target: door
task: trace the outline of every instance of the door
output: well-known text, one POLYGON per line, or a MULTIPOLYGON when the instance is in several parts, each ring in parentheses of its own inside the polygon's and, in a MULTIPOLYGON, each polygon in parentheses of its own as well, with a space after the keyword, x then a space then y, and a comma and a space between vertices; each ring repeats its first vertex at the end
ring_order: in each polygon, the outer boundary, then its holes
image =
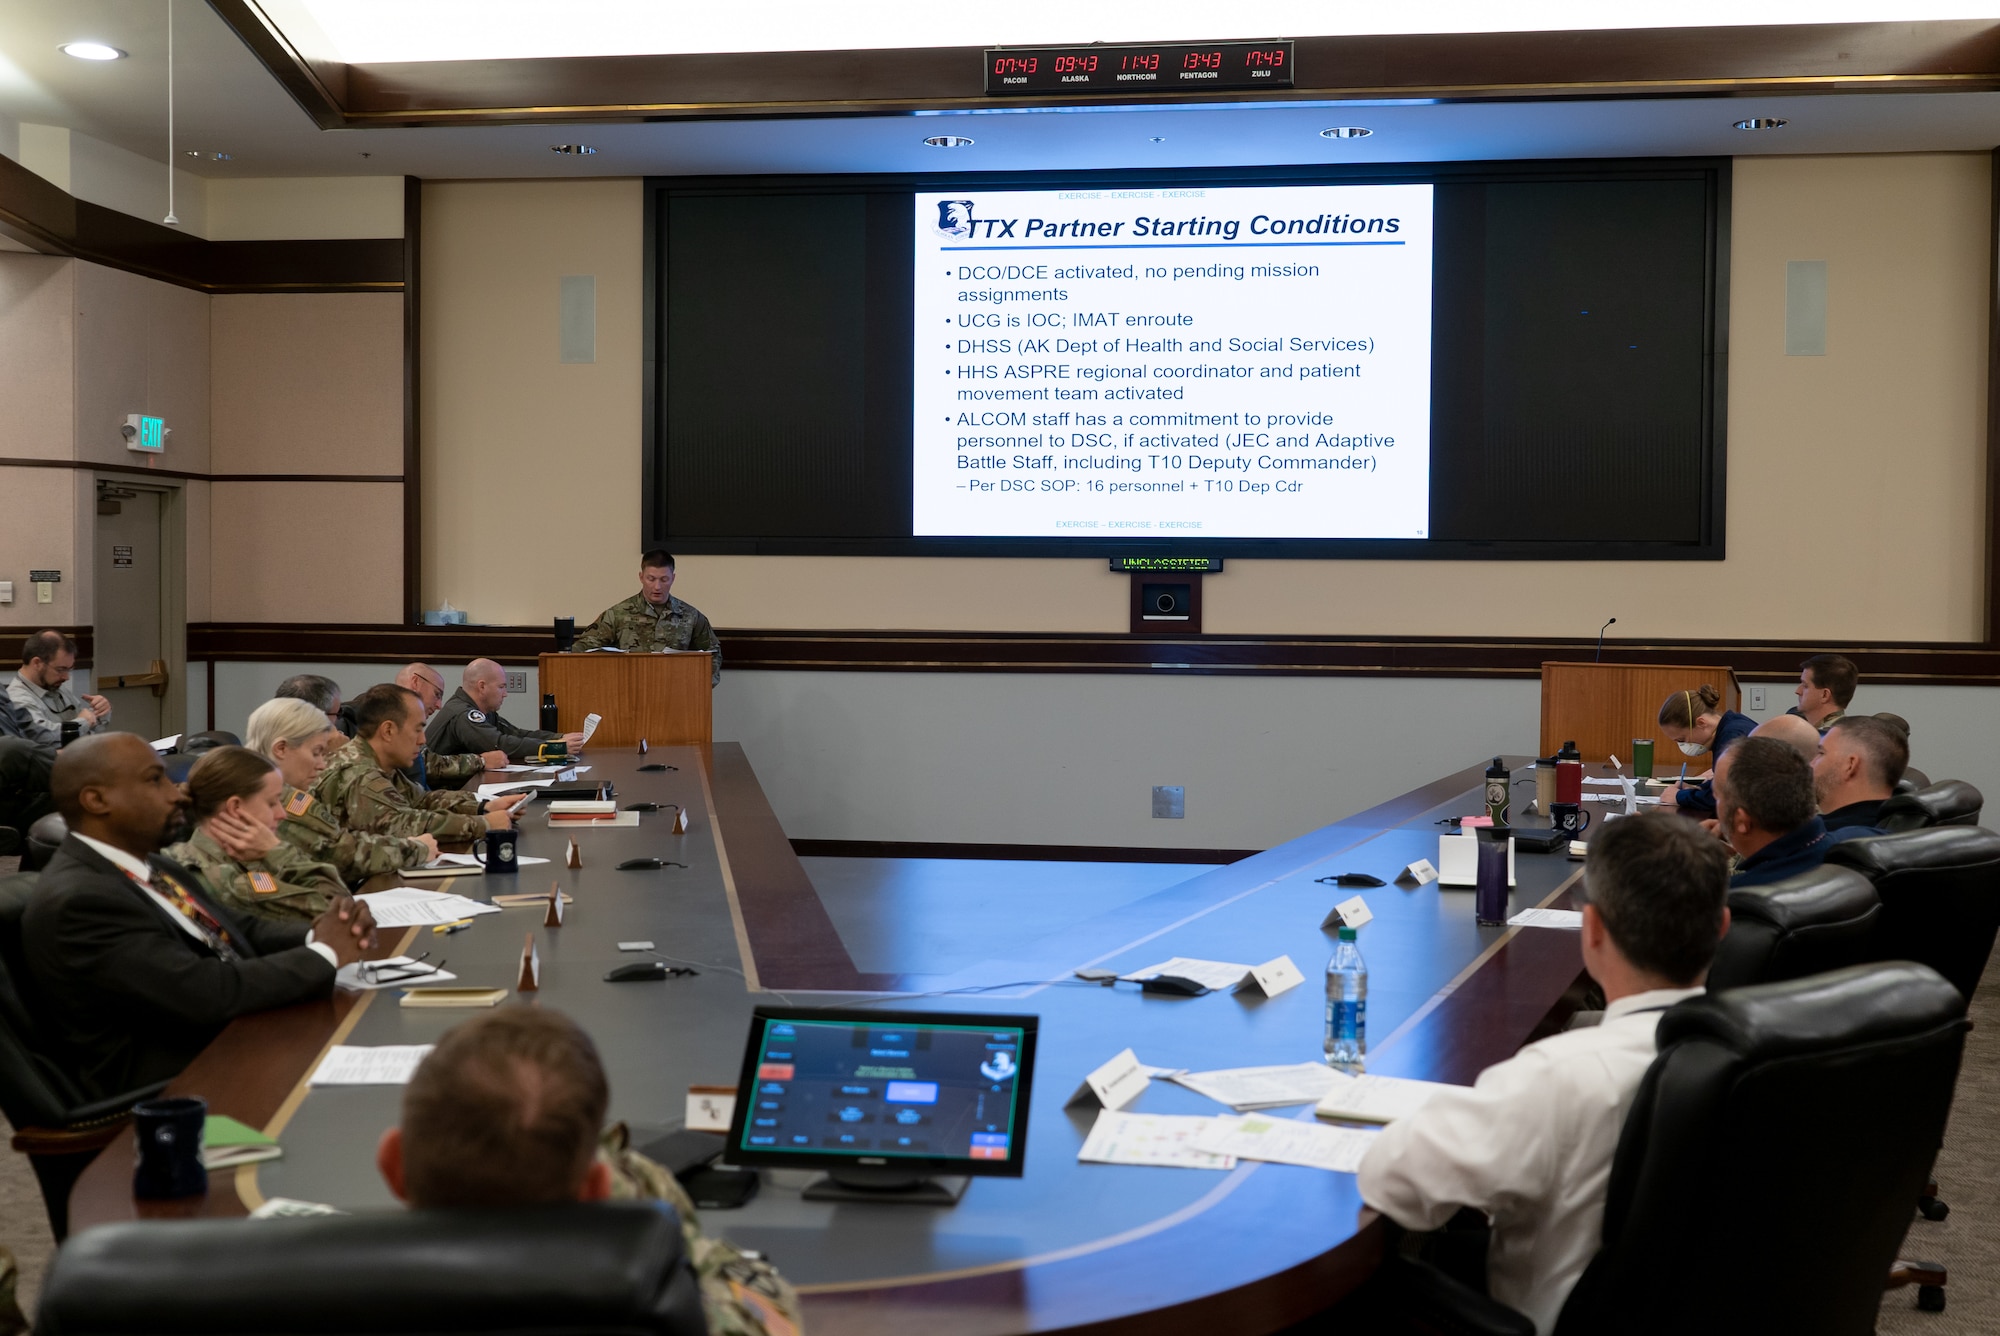
POLYGON ((162 735, 162 699, 168 689, 163 614, 162 492, 102 479, 97 484, 95 560, 94 690, 112 704, 111 728, 153 739, 162 735))

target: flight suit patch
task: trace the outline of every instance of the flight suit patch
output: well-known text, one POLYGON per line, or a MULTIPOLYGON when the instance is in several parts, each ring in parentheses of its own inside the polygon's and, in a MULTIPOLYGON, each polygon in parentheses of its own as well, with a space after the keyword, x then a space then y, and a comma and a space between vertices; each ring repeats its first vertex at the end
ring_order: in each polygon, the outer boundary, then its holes
POLYGON ((487 720, 486 716, 481 710, 474 709, 468 711, 465 717, 471 722, 478 724, 484 724, 487 720))

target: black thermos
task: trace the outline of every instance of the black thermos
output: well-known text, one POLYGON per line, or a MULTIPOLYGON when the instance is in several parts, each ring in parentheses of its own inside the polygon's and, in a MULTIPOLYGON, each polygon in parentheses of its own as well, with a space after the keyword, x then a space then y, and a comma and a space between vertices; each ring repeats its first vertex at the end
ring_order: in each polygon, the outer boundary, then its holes
POLYGON ((545 693, 542 697, 539 713, 541 730, 547 732, 555 732, 559 731, 556 699, 554 695, 545 693))

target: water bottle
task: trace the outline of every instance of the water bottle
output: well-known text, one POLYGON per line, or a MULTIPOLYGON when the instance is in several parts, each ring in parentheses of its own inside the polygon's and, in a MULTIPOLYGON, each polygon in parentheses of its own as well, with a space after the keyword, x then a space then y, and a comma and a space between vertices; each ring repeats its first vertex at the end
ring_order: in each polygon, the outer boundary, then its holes
POLYGON ((1357 1075, 1365 1068, 1367 969, 1356 944, 1356 929, 1343 926, 1338 931, 1338 942, 1326 971, 1326 1003, 1324 1045, 1325 1062, 1336 1068, 1357 1075))
POLYGON ((1509 825, 1511 785, 1511 777, 1501 757, 1496 756, 1491 766, 1485 771, 1485 803, 1488 816, 1493 826, 1503 828, 1509 825))

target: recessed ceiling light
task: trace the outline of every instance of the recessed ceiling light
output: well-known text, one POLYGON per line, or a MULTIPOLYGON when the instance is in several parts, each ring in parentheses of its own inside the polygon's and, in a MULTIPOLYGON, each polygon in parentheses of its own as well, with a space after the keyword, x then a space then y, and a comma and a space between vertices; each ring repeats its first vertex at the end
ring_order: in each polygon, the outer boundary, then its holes
POLYGON ((925 145, 938 148, 957 148, 973 146, 975 141, 969 137, 957 135, 934 135, 926 138, 922 141, 925 145))
POLYGON ((550 146, 552 151, 560 154, 576 156, 584 156, 595 155, 598 151, 595 147, 581 144, 558 144, 550 146))
POLYGON ((101 62, 114 61, 126 57, 127 53, 121 50, 103 43, 88 41, 78 41, 63 44, 59 49, 70 56, 84 60, 101 62))
POLYGON ((1353 126, 1329 127, 1319 132, 1322 137, 1333 139, 1355 139, 1368 137, 1372 134, 1372 130, 1365 127, 1353 126))
POLYGON ((1759 117, 1740 120, 1733 123, 1733 128, 1745 131, 1765 130, 1782 128, 1788 124, 1787 119, 1771 117, 1759 117))

